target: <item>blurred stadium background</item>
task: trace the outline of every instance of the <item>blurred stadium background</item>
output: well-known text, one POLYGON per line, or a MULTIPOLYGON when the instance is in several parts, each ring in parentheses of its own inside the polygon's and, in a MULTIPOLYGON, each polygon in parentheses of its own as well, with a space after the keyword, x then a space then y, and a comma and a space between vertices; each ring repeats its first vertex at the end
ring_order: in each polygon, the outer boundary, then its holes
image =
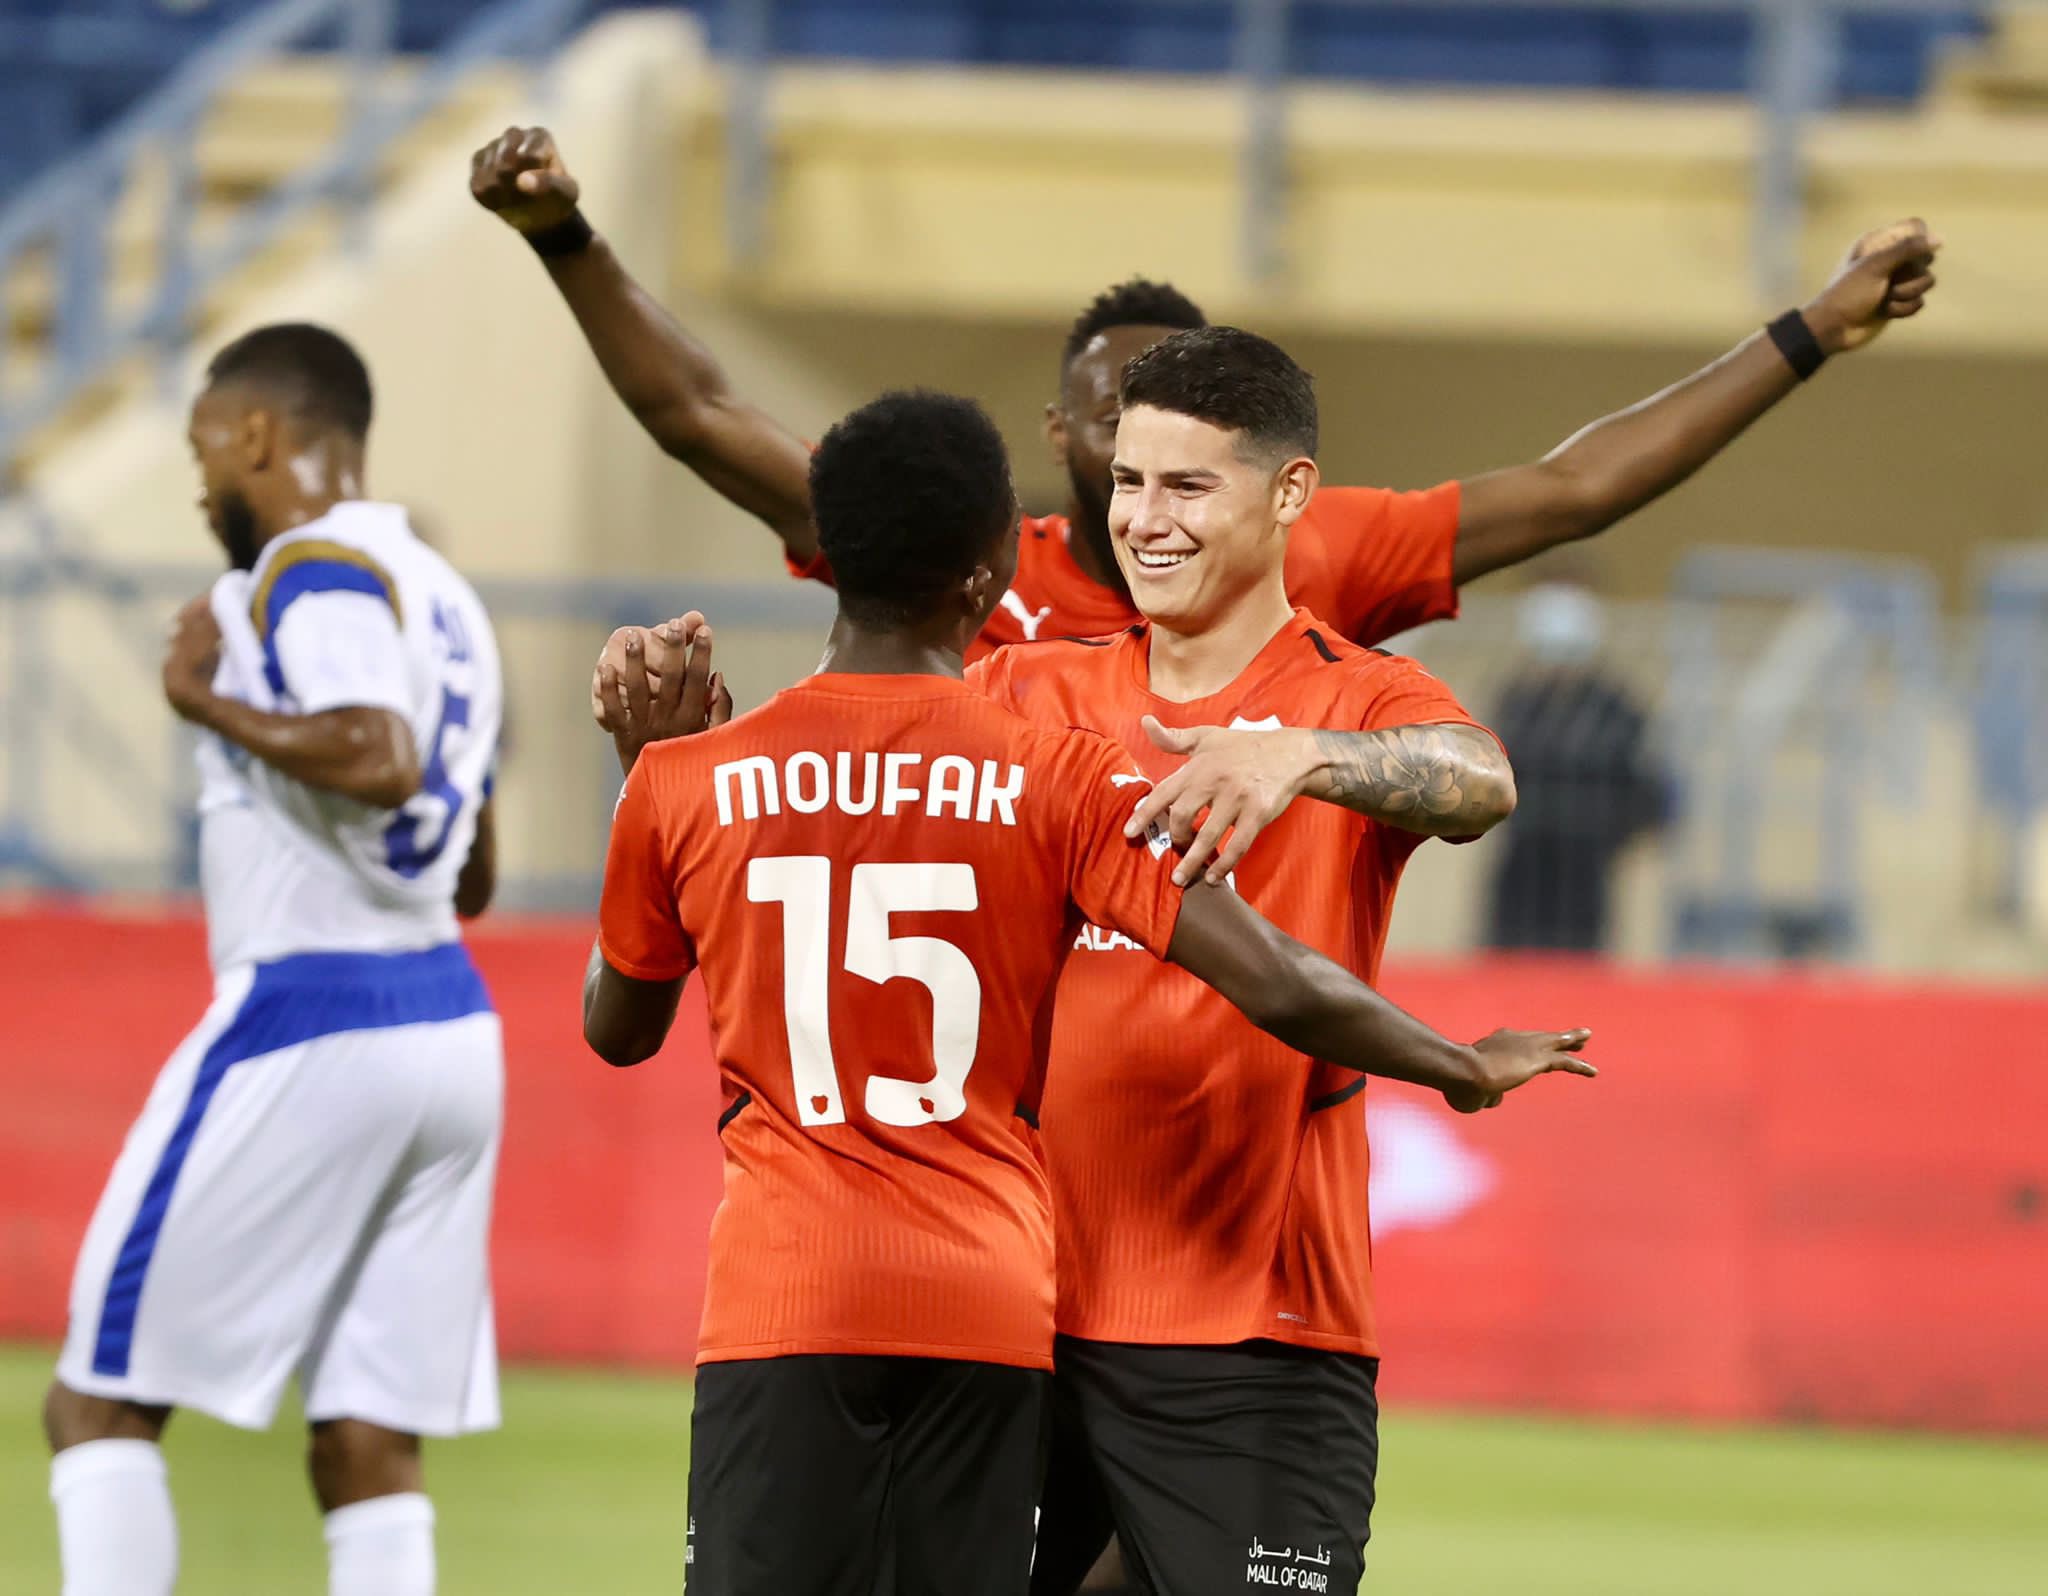
MULTIPOLYGON (((2048 7, 1785 0, 1355 3, 1348 0, 734 0, 638 9, 560 0, 0 0, 0 1337, 0 1588, 56 1588, 35 1408, 90 1201, 157 1064, 202 1006, 188 754, 156 685, 161 624, 213 571, 182 433, 197 360, 229 334, 272 318, 325 320, 361 344, 380 386, 373 491, 403 503, 486 592, 505 639, 513 722, 499 822, 509 909, 477 939, 508 1019, 513 1091, 496 1249, 510 1427, 438 1455, 446 1591, 675 1590, 701 1235, 719 1177, 701 1043, 621 1077, 582 1052, 571 1011, 615 775, 582 709, 590 657, 613 623, 703 607, 744 704, 809 669, 828 600, 783 578, 773 540, 656 453, 614 403, 534 261, 465 195, 468 153, 510 122, 554 127, 600 229, 771 411, 814 430, 880 388, 917 381, 978 394, 1010 432, 1027 507, 1062 500, 1036 431, 1067 320, 1104 284, 1143 271, 1287 342, 1319 378, 1329 479, 1416 486, 1518 460, 1689 370, 1815 285, 1858 231, 1918 213, 1948 241, 1930 312, 1816 382, 1690 486, 1590 546, 1468 592, 1464 618, 1401 641, 1511 733, 1524 813, 1485 847, 1420 854, 1394 925, 1388 990, 1445 1029, 1591 1021, 1607 1078, 1471 1124, 1389 1090, 1373 1118, 1389 1422, 1373 1588, 1393 1592, 2020 1592, 2048 1572, 2048 915, 2048 7)), ((286 1430, 258 1443, 182 1420, 169 1443, 195 1591, 316 1590, 319 1545, 286 1430)))

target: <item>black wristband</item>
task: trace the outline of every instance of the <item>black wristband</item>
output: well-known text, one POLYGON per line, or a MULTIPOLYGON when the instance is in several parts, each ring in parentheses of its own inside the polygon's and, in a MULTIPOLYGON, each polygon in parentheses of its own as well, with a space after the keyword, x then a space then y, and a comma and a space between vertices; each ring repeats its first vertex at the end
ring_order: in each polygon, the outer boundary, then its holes
POLYGON ((594 230, 579 210, 562 221, 540 231, 524 235, 528 244, 538 256, 546 258, 575 254, 588 247, 595 237, 594 230))
POLYGON ((1768 324, 1766 330, 1774 345, 1801 381, 1811 378, 1828 357, 1800 312, 1795 309, 1786 312, 1768 324))

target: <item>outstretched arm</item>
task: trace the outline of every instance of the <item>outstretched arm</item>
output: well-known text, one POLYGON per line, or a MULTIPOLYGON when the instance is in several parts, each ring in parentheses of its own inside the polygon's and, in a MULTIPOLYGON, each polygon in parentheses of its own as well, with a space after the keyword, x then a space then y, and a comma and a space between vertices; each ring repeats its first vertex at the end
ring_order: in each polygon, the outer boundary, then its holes
POLYGON ((802 441, 735 392, 718 360, 635 281, 605 241, 591 230, 578 209, 579 188, 545 129, 511 128, 472 158, 472 196, 534 245, 615 392, 658 446, 697 473, 710 487, 775 530, 792 560, 809 561, 818 551, 808 492, 809 451, 802 441))
POLYGON ((1206 860, 1208 881, 1223 882, 1263 830, 1299 796, 1334 803, 1399 829, 1428 836, 1474 837, 1510 816, 1517 802, 1512 769, 1498 742, 1481 728, 1463 723, 1418 724, 1371 731, 1313 729, 1239 730, 1216 727, 1169 729, 1148 715, 1144 727, 1158 747, 1189 756, 1185 764, 1142 796, 1126 828, 1136 838, 1154 823, 1166 824, 1183 856, 1174 874, 1184 885, 1201 877, 1206 860))
POLYGON ((1367 732, 1312 730, 1303 774, 1298 778, 1301 794, 1354 810, 1393 827, 1427 836, 1471 837, 1483 834, 1512 814, 1517 800, 1512 770, 1499 742, 1479 727, 1460 724, 1425 724, 1367 732))
POLYGON ((1259 1026, 1298 1051, 1338 1065, 1439 1090, 1461 1113, 1496 1105, 1502 1095, 1544 1072, 1559 1071, 1592 1077, 1596 1069, 1575 1056, 1591 1033, 1497 1032, 1473 1046, 1454 1043, 1396 1006, 1332 961, 1276 929, 1228 888, 1200 885, 1187 891, 1165 956, 1209 984, 1259 1026))
MULTIPOLYGON (((1464 481, 1453 561, 1454 579, 1459 585, 1558 545, 1598 533, 1684 481, 1799 385, 1802 378, 1768 333, 1760 330, 1704 368, 1658 394, 1587 426, 1539 460, 1464 481)), ((1939 242, 1917 218, 1860 238, 1826 287, 1798 315, 1821 357, 1868 344, 1889 322, 1917 315, 1935 282, 1931 267, 1939 242)))

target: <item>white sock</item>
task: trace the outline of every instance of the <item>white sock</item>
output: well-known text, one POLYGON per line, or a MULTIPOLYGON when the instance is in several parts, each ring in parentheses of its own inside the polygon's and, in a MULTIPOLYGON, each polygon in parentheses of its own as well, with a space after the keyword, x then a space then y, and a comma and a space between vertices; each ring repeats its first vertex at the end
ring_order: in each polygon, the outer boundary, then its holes
POLYGON ((325 1536, 329 1551, 329 1596, 433 1596, 436 1578, 433 1505, 425 1494, 402 1493, 374 1498, 334 1510, 325 1516, 325 1536))
POLYGON ((57 1512, 63 1575, 63 1596, 170 1596, 177 1576, 177 1531, 163 1455, 156 1443, 135 1439, 102 1439, 76 1445, 54 1455, 51 1468, 51 1496, 57 1512))

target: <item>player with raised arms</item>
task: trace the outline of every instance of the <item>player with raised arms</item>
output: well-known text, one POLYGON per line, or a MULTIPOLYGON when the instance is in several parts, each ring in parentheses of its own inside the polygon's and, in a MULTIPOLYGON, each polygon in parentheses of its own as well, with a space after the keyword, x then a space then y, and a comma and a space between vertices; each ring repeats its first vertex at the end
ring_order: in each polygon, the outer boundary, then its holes
MULTIPOLYGON (((821 1596, 889 1588, 903 1596, 1020 1596, 1027 1586, 1054 1315, 1053 1211, 1037 1133, 1053 987, 1084 919, 1236 1011, 1241 1029, 1321 1074, 1366 1070, 1435 1087, 1469 1110, 1545 1071, 1593 1072, 1575 1056, 1587 1033, 1499 1033, 1470 1048, 1450 1043, 1263 919, 1229 888, 1176 886, 1163 841, 1125 835, 1140 777, 1127 753, 1099 734, 1025 721, 962 682, 964 651, 1008 588, 1017 554, 1017 511, 1001 436, 969 400, 895 393, 858 410, 827 433, 810 465, 810 498, 838 580, 839 610, 818 672, 736 720, 709 669, 710 631, 688 616, 656 638, 667 666, 649 690, 649 638, 616 633, 596 680, 629 771, 613 828, 584 1008, 586 1038, 611 1063, 637 1063, 661 1047, 689 973, 703 971, 724 1095, 725 1195, 713 1221, 690 1458, 691 1596, 821 1596)), ((1165 1098, 1185 1134, 1233 1145, 1247 1116, 1293 1135, 1307 1069, 1218 1094, 1212 1077, 1234 1067, 1191 1037, 1166 1084, 1142 1070, 1128 1089, 1165 1098)), ((1126 1091, 1122 1050, 1107 1044, 1060 1063, 1112 1097, 1126 1091)))
MULTIPOLYGON (((1540 459, 1416 492, 1324 485, 1296 522, 1285 557, 1288 595, 1343 636, 1368 646, 1416 625, 1457 614, 1459 589, 1476 578, 1609 527, 1685 480, 1812 375, 1829 355, 1864 347, 1893 321, 1918 315, 1935 283, 1931 263, 1940 244, 1917 219, 1863 235, 1819 294, 1680 382, 1581 429, 1540 459)), ((471 194, 530 242, 614 389, 656 444, 778 535, 793 574, 830 581, 809 501, 805 443, 735 391, 716 357, 641 288, 579 210, 580 189, 545 128, 510 128, 473 157, 471 194)), ((1069 482, 1067 513, 1025 519, 1017 575, 968 657, 1006 643, 1107 634, 1140 619, 1108 525, 1111 464, 1125 363, 1170 333, 1206 325, 1201 309, 1170 285, 1136 279, 1104 292, 1076 318, 1059 359, 1057 397, 1046 406, 1045 435, 1069 482)))
POLYGON ((45 1408, 66 1596, 166 1596, 177 1579, 177 1531, 159 1439, 173 1408, 192 1407, 243 1428, 268 1428, 287 1380, 297 1374, 309 1423, 311 1484, 325 1517, 330 1596, 430 1596, 437 1569, 419 1440, 496 1426, 498 1401, 487 1248, 503 1092, 501 1026, 457 926, 486 908, 495 883, 490 787, 501 715, 500 663, 489 618, 468 583, 410 532, 403 510, 363 497, 372 385, 357 352, 327 329, 291 323, 257 329, 218 352, 190 417, 206 515, 232 567, 177 617, 162 671, 171 708, 199 729, 201 873, 215 986, 211 1007, 164 1067, 115 1164, 78 1258, 66 1340, 45 1408))

